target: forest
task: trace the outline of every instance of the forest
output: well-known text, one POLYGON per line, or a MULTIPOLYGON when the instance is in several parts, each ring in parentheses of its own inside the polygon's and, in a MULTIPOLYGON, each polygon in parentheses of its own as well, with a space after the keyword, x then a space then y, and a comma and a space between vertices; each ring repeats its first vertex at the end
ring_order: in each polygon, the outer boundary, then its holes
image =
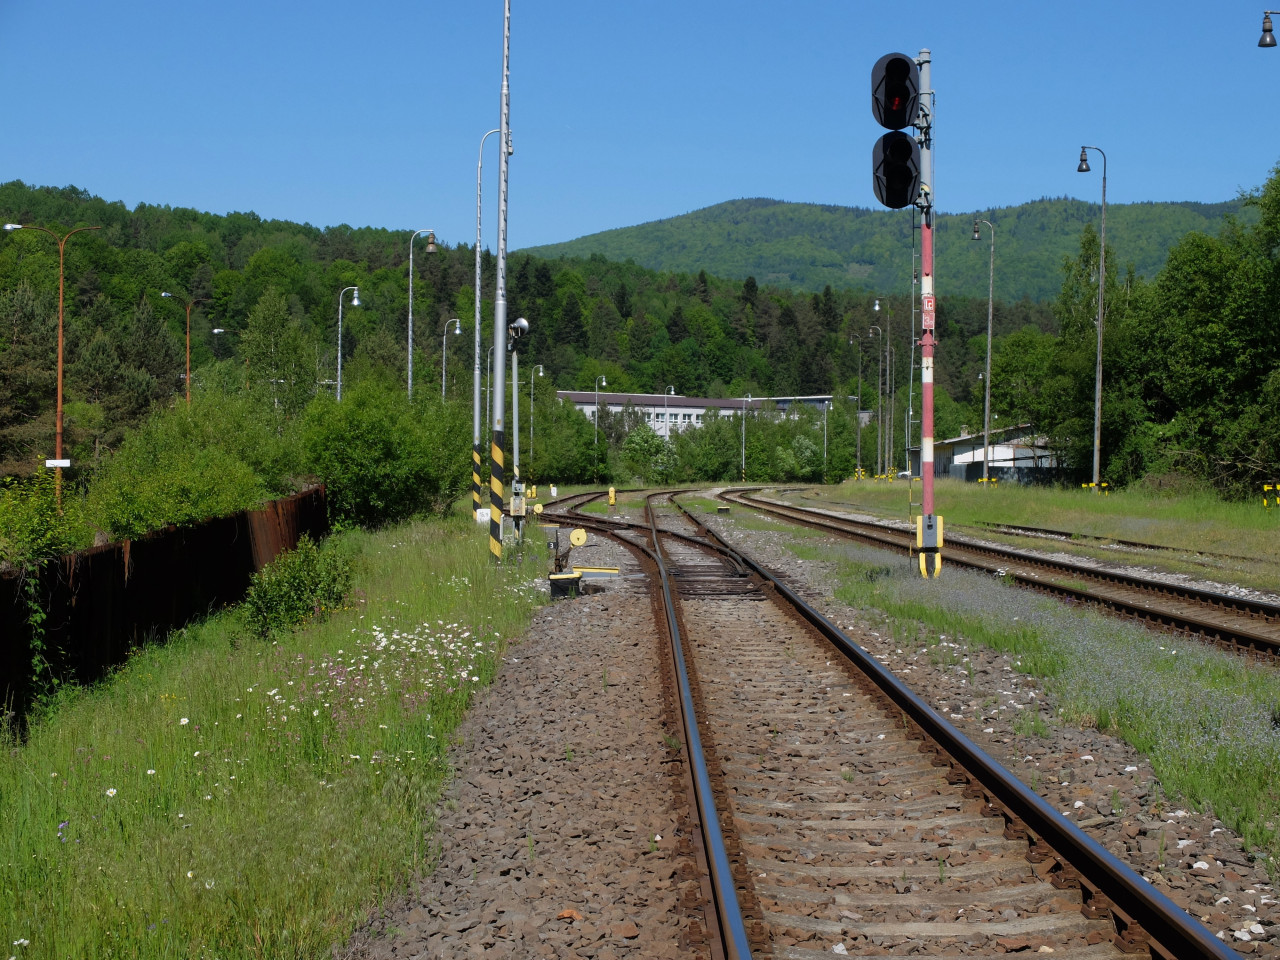
MULTIPOLYGON (((363 424, 369 451, 433 458, 445 448, 439 435, 426 446, 406 442, 407 433, 443 424, 459 463, 430 464, 429 505, 438 509, 466 489, 473 358, 475 248, 468 243, 414 247, 414 397, 408 398, 409 231, 310 225, 141 204, 132 210, 75 188, 32 187, 17 181, 0 185, 0 216, 8 223, 49 229, 14 229, 0 235, 0 474, 11 498, 54 452, 59 259, 56 238, 88 226, 65 241, 64 455, 73 461, 67 489, 91 505, 95 485, 123 490, 140 469, 169 470, 201 445, 223 449, 222 459, 203 454, 213 475, 249 477, 241 499, 335 476, 334 451, 320 427, 335 421, 339 313, 342 309, 343 406, 368 408, 386 436, 363 424), (188 304, 193 405, 184 403, 188 304), (224 434, 237 432, 278 450, 253 452, 224 434), (448 350, 448 380, 440 397, 442 350, 448 350)), ((894 292, 874 291, 855 280, 814 290, 699 271, 664 272, 594 255, 552 259, 517 251, 508 261, 508 316, 528 318, 530 333, 519 342, 522 404, 533 394, 534 446, 522 452, 526 476, 538 482, 736 480, 745 458, 748 480, 843 480, 878 447, 875 418, 858 435, 855 410, 883 407, 895 430, 893 463, 901 462, 907 399, 918 372, 910 276, 894 292), (589 420, 555 398, 555 390, 590 390, 601 375, 612 391, 719 397, 834 394, 833 410, 785 422, 762 414, 738 437, 734 421, 714 422, 666 443, 631 416, 602 419, 605 443, 595 445, 589 420)), ((1277 362, 1277 249, 1280 245, 1280 172, 1210 228, 1184 233, 1149 280, 1120 255, 1128 248, 1109 219, 1104 322, 1103 474, 1110 483, 1187 482, 1210 485, 1226 496, 1249 496, 1275 477, 1280 443, 1280 366, 1277 362)), ((993 408, 1005 422, 1027 422, 1048 437, 1069 470, 1086 471, 1091 459, 1099 235, 1087 221, 1058 263, 1054 296, 994 301, 993 408)), ((950 294, 940 286, 937 438, 980 428, 987 297, 950 294)), ((156 503, 126 519, 100 512, 83 518, 83 529, 111 536, 202 509, 156 503)), ((491 344, 496 258, 481 250, 483 350, 491 344)), ((355 484, 345 516, 368 519, 366 500, 384 501, 355 484)), ((211 495, 217 483, 191 475, 185 487, 211 495)), ((976 268, 971 279, 986 280, 986 233, 976 268)), ((909 227, 893 253, 910 263, 909 227)), ((392 513, 415 508, 391 495, 392 513)), ((406 477, 427 464, 402 464, 406 477)))
MULTIPOLYGON (((911 209, 896 211, 788 202, 757 198, 730 201, 672 218, 607 231, 525 251, 538 256, 584 258, 596 253, 620 262, 631 260, 655 270, 709 274, 741 281, 752 275, 758 282, 803 291, 851 286, 889 294, 909 290, 919 214, 911 209)), ((972 242, 972 222, 983 218, 996 226, 995 295, 1004 300, 1053 301, 1061 285, 1063 257, 1074 256, 1083 226, 1100 221, 1100 204, 1063 197, 968 213, 939 213, 934 217, 938 292, 985 298, 988 290, 988 233, 984 227, 980 243, 972 242)), ((1114 245, 1122 264, 1133 264, 1136 275, 1151 279, 1162 268, 1170 250, 1187 232, 1218 233, 1227 214, 1251 224, 1257 213, 1237 199, 1221 203, 1155 202, 1107 205, 1108 245, 1114 245)), ((1098 189, 1083 180, 1081 190, 1098 189)))

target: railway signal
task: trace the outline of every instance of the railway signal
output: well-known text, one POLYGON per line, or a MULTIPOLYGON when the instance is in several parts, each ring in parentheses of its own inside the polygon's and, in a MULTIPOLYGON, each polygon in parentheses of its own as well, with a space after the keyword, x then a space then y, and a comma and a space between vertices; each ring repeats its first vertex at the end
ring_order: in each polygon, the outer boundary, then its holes
POLYGON ((880 58, 872 68, 872 113, 878 123, 892 131, 879 139, 873 150, 873 189, 878 200, 887 207, 899 210, 915 202, 919 194, 921 179, 921 151, 916 139, 900 131, 916 122, 919 105, 920 75, 915 61, 903 54, 891 53, 880 58))
POLYGON ((932 129, 934 117, 930 50, 922 49, 916 59, 897 52, 884 55, 872 67, 872 113, 876 122, 892 131, 879 139, 873 150, 873 189, 879 202, 896 210, 913 204, 921 209, 921 365, 922 387, 921 443, 922 515, 917 518, 917 545, 922 576, 935 578, 941 570, 942 518, 934 514, 933 397, 935 306, 933 255, 933 176, 932 129), (901 132, 908 126, 915 128, 915 136, 901 132))

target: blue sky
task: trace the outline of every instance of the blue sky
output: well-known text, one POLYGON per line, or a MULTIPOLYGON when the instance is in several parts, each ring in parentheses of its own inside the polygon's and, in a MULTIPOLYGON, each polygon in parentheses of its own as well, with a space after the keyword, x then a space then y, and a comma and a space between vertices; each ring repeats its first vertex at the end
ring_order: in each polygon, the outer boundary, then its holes
MULTIPOLYGON (((1276 122, 1280 49, 1258 49, 1263 5, 1240 2, 987 2, 671 0, 513 0, 509 244, 511 250, 680 214, 730 199, 755 196, 871 208, 870 150, 881 131, 869 116, 869 68, 883 52, 932 50, 937 95, 936 201, 943 212, 985 210, 1049 196, 1100 197, 1100 162, 1090 176, 1075 173, 1081 143, 1096 144, 1108 153, 1108 201, 1225 200, 1261 184, 1280 159, 1276 122)), ((476 163, 481 135, 499 124, 502 0, 339 3, 334 0, 224 0, 210 4, 152 0, 1 0, 0 181, 79 186, 109 200, 177 205, 329 225, 432 228, 450 244, 474 240, 476 163)), ((496 247, 497 136, 485 148, 485 243, 496 247)))

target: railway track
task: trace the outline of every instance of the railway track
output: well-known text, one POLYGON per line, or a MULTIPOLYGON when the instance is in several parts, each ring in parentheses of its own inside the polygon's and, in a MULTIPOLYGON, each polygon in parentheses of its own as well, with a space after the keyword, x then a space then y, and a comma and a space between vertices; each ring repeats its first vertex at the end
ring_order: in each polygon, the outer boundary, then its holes
POLYGON ((577 515, 572 520, 624 540, 660 575, 673 661, 691 778, 695 788, 715 917, 707 926, 719 936, 712 955, 809 960, 834 953, 981 955, 1026 950, 1074 958, 1116 957, 1127 951, 1170 957, 1231 957, 1232 952, 963 737, 871 657, 750 559, 729 549, 670 502, 649 508, 649 525, 577 515))
MULTIPOLYGON (((1101 606, 1115 613, 1164 629, 1192 634, 1243 655, 1274 660, 1280 653, 1280 606, 1273 604, 1042 556, 948 534, 943 554, 946 562, 975 568, 1066 600, 1101 606)), ((743 490, 731 490, 721 494, 722 499, 830 533, 910 555, 915 550, 915 535, 897 525, 837 516, 831 512, 783 504, 743 490)))

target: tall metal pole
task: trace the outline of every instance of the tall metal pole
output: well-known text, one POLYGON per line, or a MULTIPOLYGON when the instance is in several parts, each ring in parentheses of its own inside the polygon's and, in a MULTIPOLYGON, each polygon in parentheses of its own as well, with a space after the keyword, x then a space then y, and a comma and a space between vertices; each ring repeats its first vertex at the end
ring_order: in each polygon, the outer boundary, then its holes
POLYGON ((862 393, 861 375, 862 365, 862 335, 852 334, 858 341, 858 394, 856 398, 855 410, 857 478, 861 480, 861 458, 860 454, 862 426, 860 412, 862 393))
POLYGON ((349 290, 354 291, 352 306, 359 306, 358 286, 347 286, 340 291, 338 301, 338 332, 337 355, 337 399, 340 403, 342 396, 342 338, 343 302, 345 293, 349 290))
POLYGON ((58 511, 61 512, 61 489, 63 454, 63 383, 64 361, 64 299, 65 249, 66 241, 73 235, 79 232, 102 229, 97 226, 77 228, 60 237, 48 228, 32 225, 6 224, 4 229, 8 231, 19 229, 36 229, 53 237, 57 243, 59 251, 59 285, 56 408, 55 447, 55 497, 58 511))
POLYGON ((751 399, 751 395, 747 394, 743 401, 742 418, 742 458, 741 469, 742 481, 745 482, 745 425, 747 405, 751 399))
POLYGON ((916 122, 922 157, 922 180, 920 204, 922 210, 921 233, 922 365, 921 469, 922 485, 922 516, 918 519, 917 542, 921 552, 918 558, 923 576, 937 576, 941 566, 941 523, 934 511, 934 369, 936 306, 934 284, 933 238, 934 194, 934 161, 932 145, 932 127, 935 121, 934 93, 931 84, 931 52, 926 48, 920 51, 918 59, 921 85, 919 115, 916 122))
POLYGON ((987 224, 990 233, 989 293, 988 304, 987 349, 985 362, 984 435, 983 481, 989 481, 991 399, 991 370, 993 323, 994 255, 994 227, 988 220, 974 220, 974 239, 979 239, 979 224, 987 224))
POLYGON ((1077 172, 1089 172, 1085 151, 1092 149, 1100 153, 1103 158, 1102 195, 1101 218, 1098 303, 1096 324, 1097 336, 1095 385, 1095 412, 1093 458, 1093 489, 1095 493, 1100 492, 1100 446, 1102 399, 1102 359, 1105 279, 1105 223, 1106 201, 1106 174, 1107 160, 1105 152, 1096 146, 1082 146, 1080 165, 1077 172))
POLYGON ((512 361, 511 376, 513 401, 512 412, 513 460, 513 495, 519 491, 520 476, 519 427, 518 400, 519 396, 518 383, 518 350, 514 349, 514 342, 511 352, 512 361))
POLYGON ((435 252, 435 243, 433 231, 429 229, 423 229, 415 232, 411 235, 409 243, 409 294, 408 317, 408 338, 407 383, 408 395, 411 399, 413 388, 413 306, 414 302, 413 291, 414 269, 413 264, 414 240, 419 236, 425 233, 428 237, 428 253, 435 252))
POLYGON ((503 447, 505 439, 505 362, 507 327, 506 273, 508 182, 509 104, 510 0, 504 0, 503 60, 501 94, 499 204, 497 275, 494 310, 494 375, 492 379, 492 421, 490 493, 491 509, 489 547, 495 561, 500 561, 502 554, 502 511, 505 492, 505 471, 503 447))
POLYGON ((482 342, 481 287, 482 283, 481 260, 481 201, 483 149, 489 135, 500 132, 496 129, 485 133, 481 141, 477 166, 475 272, 474 294, 475 304, 474 334, 473 403, 473 452, 472 495, 473 521, 481 507, 481 479, 483 467, 483 453, 481 445, 482 422, 481 417, 481 358, 482 342))
MULTIPOLYGON (((883 380, 880 350, 877 350, 877 374, 878 378, 877 395, 877 423, 876 476, 882 475, 881 453, 883 449, 882 438, 882 426, 883 404, 882 400, 883 380)), ((883 329, 875 324, 869 326, 869 337, 871 330, 875 330, 883 343, 883 329)))
POLYGON ((460 326, 461 322, 457 317, 446 322, 442 339, 442 391, 441 396, 444 401, 446 394, 447 345, 447 338, 450 325, 453 325, 455 335, 460 334, 460 326))
POLYGON ((542 363, 531 367, 530 378, 529 432, 530 430, 529 447, 529 469, 528 474, 532 477, 532 466, 534 431, 534 387, 533 370, 536 369, 539 377, 544 376, 544 369, 542 363))

